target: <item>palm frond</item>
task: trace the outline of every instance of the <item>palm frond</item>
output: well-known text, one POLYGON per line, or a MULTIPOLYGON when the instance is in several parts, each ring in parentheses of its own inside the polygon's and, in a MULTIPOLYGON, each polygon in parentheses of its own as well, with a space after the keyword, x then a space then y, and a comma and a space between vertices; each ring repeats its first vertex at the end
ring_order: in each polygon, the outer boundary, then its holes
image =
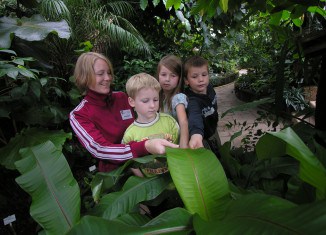
POLYGON ((100 35, 108 35, 110 44, 117 44, 121 47, 131 50, 135 50, 137 52, 142 52, 147 55, 151 54, 149 46, 145 41, 142 36, 139 32, 129 21, 122 17, 109 13, 104 13, 100 14, 98 13, 93 15, 96 23, 97 21, 97 29, 101 32, 100 35))
POLYGON ((42 2, 41 0, 40 9, 41 11, 43 16, 44 16, 50 20, 56 20, 65 19, 69 22, 70 22, 71 16, 70 17, 70 12, 67 7, 63 0, 44 0, 42 2))
POLYGON ((103 52, 110 48, 132 51, 139 54, 150 55, 150 48, 136 28, 124 17, 133 15, 134 11, 130 3, 126 1, 109 1, 104 5, 97 0, 83 0, 79 1, 73 0, 67 0, 67 4, 73 15, 74 21, 72 25, 74 34, 79 41, 91 41, 94 46, 94 49, 99 52, 103 52))
POLYGON ((112 1, 107 4, 108 11, 109 9, 111 13, 115 15, 118 15, 125 18, 128 18, 133 16, 135 12, 134 9, 130 3, 125 1, 112 1))

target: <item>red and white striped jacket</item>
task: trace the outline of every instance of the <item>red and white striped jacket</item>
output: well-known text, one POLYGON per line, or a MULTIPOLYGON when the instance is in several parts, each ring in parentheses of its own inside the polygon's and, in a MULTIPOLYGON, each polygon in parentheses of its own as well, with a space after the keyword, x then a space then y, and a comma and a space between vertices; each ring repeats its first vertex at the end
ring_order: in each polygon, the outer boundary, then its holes
POLYGON ((112 92, 108 95, 99 94, 91 90, 89 90, 84 98, 80 103, 70 114, 70 124, 82 145, 91 153, 93 157, 99 159, 99 171, 110 171, 118 167, 119 164, 129 159, 149 154, 145 148, 145 142, 133 142, 126 144, 120 144, 124 133, 127 128, 134 120, 134 114, 132 109, 129 105, 127 95, 122 92, 112 92))

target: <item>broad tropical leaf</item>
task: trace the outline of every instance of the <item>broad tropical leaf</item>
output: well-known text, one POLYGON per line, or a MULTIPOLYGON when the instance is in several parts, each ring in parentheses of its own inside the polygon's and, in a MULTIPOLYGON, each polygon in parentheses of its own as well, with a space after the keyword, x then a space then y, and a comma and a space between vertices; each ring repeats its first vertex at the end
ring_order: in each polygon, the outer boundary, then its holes
POLYGON ((92 215, 96 215, 111 220, 131 211, 133 210, 138 203, 145 201, 151 200, 158 196, 168 185, 172 181, 168 175, 158 175, 160 176, 149 178, 143 178, 132 176, 126 182, 121 191, 112 193, 106 195, 101 199, 99 204, 95 206, 91 212, 92 215))
POLYGON ((59 22, 47 22, 41 15, 35 15, 30 18, 24 17, 20 19, 18 18, 4 17, 0 18, 0 48, 9 48, 11 44, 11 41, 14 35, 22 39, 29 41, 39 41, 45 39, 50 33, 54 33, 58 35, 58 37, 68 39, 70 36, 70 29, 66 21, 63 20, 59 22))
POLYGON ((299 175, 302 180, 308 183, 317 188, 317 198, 321 199, 325 199, 326 195, 326 170, 322 163, 318 159, 310 150, 294 131, 290 127, 278 132, 269 132, 264 135, 257 143, 256 148, 257 158, 265 158, 282 156, 289 155, 296 159, 300 162, 299 171, 299 175))
POLYGON ((242 111, 250 109, 255 108, 260 105, 263 104, 270 103, 274 102, 274 99, 268 98, 264 98, 259 100, 258 100, 247 103, 242 104, 235 107, 229 109, 222 113, 221 118, 223 118, 226 114, 235 112, 240 111, 242 111))
POLYGON ((65 133, 63 130, 53 131, 41 128, 28 128, 23 130, 18 134, 10 140, 10 141, 7 145, 0 149, 0 164, 9 169, 16 169, 15 164, 14 166, 15 161, 22 159, 19 153, 21 148, 34 146, 44 142, 48 140, 52 141, 58 150, 61 150, 64 143, 67 139, 71 139, 71 133, 65 133))
POLYGON ((15 163, 18 170, 22 175, 16 178, 16 182, 32 197, 32 204, 30 208, 31 215, 43 228, 49 234, 64 234, 72 228, 80 219, 80 193, 78 183, 74 178, 63 153, 50 141, 34 146, 21 149, 21 153, 23 159, 15 163))
POLYGON ((153 162, 156 157, 160 157, 157 155, 149 155, 139 158, 135 158, 127 161, 121 166, 113 171, 109 172, 98 172, 93 179, 91 183, 91 185, 92 195, 95 202, 98 202, 101 196, 101 192, 107 191, 108 190, 114 186, 123 175, 123 171, 131 164, 134 162, 144 163, 153 162))
POLYGON ((309 204, 298 206, 284 199, 273 196, 261 194, 247 194, 237 200, 231 202, 226 214, 225 218, 208 222, 203 220, 198 216, 194 216, 194 227, 197 234, 214 234, 218 232, 218 234, 295 234, 325 234, 326 214, 326 204, 325 200, 309 204))
POLYGON ((204 220, 211 220, 214 218, 222 218, 224 211, 224 207, 229 199, 229 191, 228 182, 224 171, 219 161, 211 151, 203 148, 194 150, 188 149, 175 149, 167 148, 167 154, 168 166, 174 183, 187 210, 191 213, 198 213, 204 220))
POLYGON ((86 216, 81 219, 80 223, 73 228, 68 234, 71 235, 77 234, 79 235, 100 234, 121 235, 121 234, 125 235, 129 234, 133 235, 154 234, 189 234, 192 230, 192 226, 190 226, 192 215, 183 208, 176 208, 165 212, 161 214, 147 223, 142 226, 138 226, 130 224, 127 224, 121 221, 117 220, 107 220, 102 218, 91 216, 86 216))
POLYGON ((125 214, 113 220, 114 221, 118 221, 126 224, 127 225, 143 226, 144 225, 150 221, 150 218, 146 215, 141 214, 137 211, 136 213, 125 214))

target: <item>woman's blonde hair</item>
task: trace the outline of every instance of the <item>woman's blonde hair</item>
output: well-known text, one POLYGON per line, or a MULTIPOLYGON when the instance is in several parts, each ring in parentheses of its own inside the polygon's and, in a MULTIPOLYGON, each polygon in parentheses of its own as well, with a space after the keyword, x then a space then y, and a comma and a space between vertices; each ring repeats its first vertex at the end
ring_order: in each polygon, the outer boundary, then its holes
POLYGON ((95 80, 95 76, 94 65, 96 61, 96 60, 101 59, 105 61, 107 63, 111 73, 114 78, 113 71, 113 67, 111 61, 105 56, 99 53, 93 52, 87 52, 80 55, 76 63, 74 71, 74 76, 76 84, 80 91, 84 94, 86 94, 88 88, 95 80))
POLYGON ((180 58, 174 55, 170 54, 165 56, 159 61, 156 74, 157 80, 159 80, 159 74, 162 66, 164 66, 165 67, 178 76, 179 76, 179 80, 177 86, 173 89, 171 93, 165 96, 163 92, 163 90, 161 90, 160 95, 160 110, 163 111, 164 107, 163 101, 165 100, 167 107, 170 112, 172 112, 172 97, 176 94, 182 92, 183 92, 184 87, 184 83, 182 73, 182 62, 180 58))
POLYGON ((135 75, 134 75, 128 79, 127 83, 126 84, 126 91, 129 97, 135 99, 135 97, 139 91, 140 90, 143 88, 152 88, 156 90, 158 92, 160 92, 161 88, 161 87, 158 81, 152 76, 146 73, 140 73, 135 75))

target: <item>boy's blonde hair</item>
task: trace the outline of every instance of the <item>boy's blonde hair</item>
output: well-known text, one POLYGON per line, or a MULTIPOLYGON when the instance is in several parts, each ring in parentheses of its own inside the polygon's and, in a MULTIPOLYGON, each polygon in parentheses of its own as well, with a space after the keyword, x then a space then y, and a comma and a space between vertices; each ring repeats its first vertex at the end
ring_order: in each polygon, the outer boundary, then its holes
POLYGON ((89 86, 94 82, 95 82, 96 77, 94 69, 94 65, 97 60, 100 59, 104 60, 108 65, 109 68, 113 78, 114 76, 113 71, 113 67, 111 61, 105 56, 99 53, 93 52, 87 52, 80 55, 76 63, 74 71, 74 76, 76 84, 80 91, 84 94, 86 93, 89 86))
POLYGON ((128 79, 127 83, 126 84, 126 91, 129 97, 130 97, 134 99, 138 92, 143 88, 152 88, 156 90, 158 92, 160 92, 161 88, 161 87, 158 81, 152 76, 146 73, 141 73, 134 75, 128 79))

